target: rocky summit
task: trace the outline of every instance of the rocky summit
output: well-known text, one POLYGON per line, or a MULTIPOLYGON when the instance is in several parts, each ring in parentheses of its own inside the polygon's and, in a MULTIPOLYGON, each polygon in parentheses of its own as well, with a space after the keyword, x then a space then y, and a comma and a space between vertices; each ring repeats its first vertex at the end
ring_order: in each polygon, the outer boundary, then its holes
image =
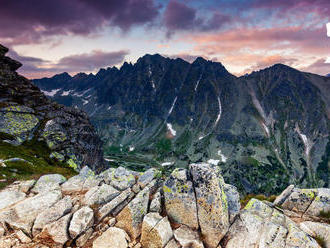
MULTIPOLYGON (((101 171, 105 166, 103 155, 102 143, 96 134, 85 113, 77 109, 63 106, 51 101, 34 85, 28 80, 15 72, 22 64, 5 56, 8 51, 8 49, 0 45, 0 161, 1 167, 10 167, 10 164, 16 163, 18 167, 23 164, 32 170, 33 166, 37 167, 41 165, 58 164, 67 165, 73 168, 77 171, 84 165, 88 165, 95 170, 101 171)), ((7 175, 4 171, 0 176, 2 180, 6 180, 7 175)), ((22 168, 15 168, 13 173, 22 173, 22 168)))
POLYGON ((56 174, 45 175, 36 180, 26 181, 17 181, 0 191, 0 247, 33 248, 61 247, 126 248, 180 248, 239 248, 261 247, 286 248, 313 248, 330 247, 330 226, 329 222, 330 202, 330 188, 300 189, 291 184, 277 197, 273 203, 252 198, 246 205, 241 207, 238 191, 235 187, 226 183, 217 167, 208 163, 190 164, 187 169, 174 169, 168 177, 152 167, 143 174, 120 167, 108 169, 96 175, 89 167, 84 167, 79 174, 66 180, 63 176, 56 174))
POLYGON ((209 61, 198 57, 192 64, 180 59, 172 59, 157 55, 144 55, 134 64, 124 63, 120 69, 114 67, 100 70, 96 75, 80 73, 72 77, 66 73, 59 74, 51 78, 32 80, 49 98, 68 106, 76 106, 87 112, 98 133, 105 143, 105 155, 112 165, 121 165, 137 170, 145 170, 150 165, 160 165, 187 168, 190 163, 208 162, 221 166, 224 179, 237 186, 240 192, 278 194, 290 183, 304 187, 329 187, 329 167, 330 145, 329 138, 330 78, 299 71, 291 67, 280 64, 240 77, 230 74, 221 63, 209 61))

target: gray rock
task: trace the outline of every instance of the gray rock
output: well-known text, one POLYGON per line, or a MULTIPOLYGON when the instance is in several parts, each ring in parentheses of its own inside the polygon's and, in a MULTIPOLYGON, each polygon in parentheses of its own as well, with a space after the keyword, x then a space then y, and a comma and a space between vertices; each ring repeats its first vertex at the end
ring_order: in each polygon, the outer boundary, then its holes
POLYGON ((325 213, 326 213, 330 212, 330 188, 321 188, 317 189, 316 197, 315 198, 308 208, 305 213, 307 215, 316 216, 320 216, 321 211, 325 213))
POLYGON ((54 190, 58 190, 60 189, 60 185, 66 181, 66 178, 63 176, 59 174, 48 174, 50 175, 45 175, 39 178, 35 185, 32 189, 31 191, 34 193, 40 193, 49 191, 54 190))
POLYGON ((149 211, 152 212, 156 212, 160 213, 161 211, 161 193, 159 192, 157 192, 154 196, 150 204, 150 208, 149 211))
POLYGON ((94 221, 94 214, 92 209, 86 206, 84 207, 83 207, 74 213, 72 219, 70 223, 69 230, 70 235, 72 239, 76 238, 79 235, 84 232, 90 227, 93 225, 94 221))
POLYGON ((112 187, 112 186, 105 184, 104 184, 100 186, 96 186, 92 188, 86 193, 84 198, 83 203, 90 206, 93 205, 97 204, 99 205, 107 203, 113 199, 120 194, 120 192, 112 187))
POLYGON ((73 204, 70 196, 66 196, 51 207, 46 209, 39 214, 36 219, 34 223, 32 232, 33 236, 34 236, 42 230, 44 226, 55 221, 59 219, 66 214, 70 212, 73 206, 73 204))
POLYGON ((290 185, 278 196, 277 196, 274 202, 274 205, 282 205, 284 202, 292 192, 294 188, 294 185, 290 185))
POLYGON ((175 169, 164 183, 163 188, 165 204, 166 211, 169 218, 174 222, 180 224, 184 224, 194 229, 198 229, 197 209, 196 204, 196 200, 192 182, 187 170, 183 169, 175 169))
POLYGON ((292 192, 283 203, 281 206, 285 209, 292 210, 290 211, 302 212, 304 213, 310 205, 316 196, 316 190, 312 189, 302 189, 294 188, 292 192))
POLYGON ((92 235, 94 230, 92 229, 94 228, 89 228, 86 232, 79 236, 76 240, 76 242, 75 242, 78 247, 82 247, 89 239, 92 235))
POLYGON ((97 217, 98 221, 101 221, 103 218, 112 213, 113 210, 127 199, 132 193, 131 189, 128 189, 124 191, 118 196, 108 203, 101 207, 100 208, 98 211, 97 217))
POLYGON ((5 190, 0 192, 0 200, 1 198, 0 205, 0 210, 9 206, 13 205, 13 204, 18 202, 24 199, 25 199, 26 195, 25 193, 18 191, 5 190))
POLYGON ((155 178, 156 174, 158 171, 156 169, 152 168, 150 168, 139 177, 137 182, 140 186, 142 189, 146 186, 155 178))
POLYGON ((31 236, 31 229, 35 219, 40 212, 54 205, 57 201, 61 199, 62 195, 60 191, 51 191, 49 192, 42 193, 30 198, 28 198, 18 203, 9 209, 4 211, 0 212, 0 221, 8 223, 12 228, 16 228, 20 229, 31 236))
POLYGON ((190 228, 184 225, 182 225, 182 226, 175 230, 174 232, 174 236, 175 238, 180 244, 183 248, 204 248, 204 246, 201 240, 200 239, 198 232, 196 231, 191 230, 190 228))
POLYGON ((317 237, 323 239, 326 247, 330 247, 330 225, 325 223, 314 222, 310 221, 304 221, 306 222, 301 222, 299 225, 302 230, 311 236, 315 238, 317 237))
POLYGON ((180 248, 181 246, 174 240, 176 239, 171 239, 167 244, 165 247, 166 248, 180 248))
POLYGON ((116 218, 117 220, 116 226, 126 231, 132 239, 133 240, 134 240, 140 235, 141 231, 141 226, 143 219, 143 218, 147 213, 148 203, 149 201, 150 189, 149 185, 142 190, 142 191, 138 193, 134 199, 120 212, 116 218))
POLYGON ((193 178, 196 197, 197 209, 199 224, 205 243, 210 247, 217 247, 220 241, 227 231, 229 227, 228 202, 224 189, 224 185, 221 178, 218 177, 218 172, 208 164, 204 163, 200 164, 191 164, 189 167, 193 178))
POLYGON ((106 231, 99 237, 93 242, 93 248, 108 248, 111 243, 111 247, 122 248, 127 248, 128 246, 128 241, 130 240, 126 232, 123 230, 119 228, 113 227, 111 227, 106 231))
POLYGON ((147 248, 158 247, 164 247, 169 241, 173 236, 173 233, 169 222, 167 217, 162 217, 157 213, 149 213, 144 217, 142 225, 141 238, 140 242, 142 246, 143 247, 147 248))
POLYGON ((234 220, 234 219, 239 212, 241 207, 240 202, 240 197, 236 187, 232 185, 228 184, 224 184, 224 191, 226 195, 228 204, 229 219, 231 224, 234 220))
POLYGON ((56 243, 62 245, 64 245, 70 238, 68 231, 69 226, 72 215, 71 213, 64 216, 58 220, 49 224, 45 226, 40 234, 40 237, 46 239, 50 238, 51 239, 56 243))
POLYGON ((118 167, 114 172, 114 173, 112 176, 110 183, 110 185, 119 190, 122 191, 128 188, 133 186, 136 182, 135 175, 135 173, 126 169, 122 167, 118 167))

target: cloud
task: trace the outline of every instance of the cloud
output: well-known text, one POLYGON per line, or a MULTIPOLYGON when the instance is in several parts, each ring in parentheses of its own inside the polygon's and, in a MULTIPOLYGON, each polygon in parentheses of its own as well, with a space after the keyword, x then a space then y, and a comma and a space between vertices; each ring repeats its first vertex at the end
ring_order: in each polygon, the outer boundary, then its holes
POLYGON ((163 21, 167 30, 167 36, 170 36, 177 31, 190 31, 194 30, 199 31, 204 31, 219 30, 224 24, 229 23, 232 19, 227 15, 225 15, 217 11, 212 14, 211 18, 199 17, 196 9, 187 5, 184 3, 175 0, 171 0, 167 6, 164 13, 163 21))
POLYGON ((65 71, 74 74, 80 72, 92 72, 101 68, 112 66, 120 64, 124 61, 126 55, 129 54, 129 51, 123 50, 112 52, 108 52, 97 50, 87 53, 72 55, 61 58, 57 63, 53 63, 49 61, 38 58, 22 56, 18 55, 15 51, 11 50, 11 52, 7 55, 21 62, 24 65, 17 71, 20 73, 29 78, 38 78, 46 76, 50 76, 56 73, 61 73, 65 71))
POLYGON ((146 24, 152 21, 159 14, 158 10, 159 6, 156 6, 153 0, 113 0, 109 1, 75 0, 62 0, 50 1, 38 0, 20 1, 2 0, 0 11, 0 38, 4 40, 7 45, 34 43, 40 42, 42 38, 53 35, 66 35, 70 34, 79 35, 88 35, 96 32, 100 29, 106 26, 120 27, 123 30, 127 30, 133 26, 146 24))
POLYGON ((330 73, 330 63, 326 63, 326 58, 322 58, 313 62, 313 63, 306 67, 301 68, 301 70, 318 74, 326 76, 324 75, 326 75, 330 73))
POLYGON ((212 60, 213 62, 217 62, 217 58, 211 58, 204 55, 194 55, 186 53, 180 53, 178 54, 167 55, 165 54, 162 56, 174 59, 179 58, 180 58, 190 63, 194 62, 198 57, 202 57, 207 60, 212 60))

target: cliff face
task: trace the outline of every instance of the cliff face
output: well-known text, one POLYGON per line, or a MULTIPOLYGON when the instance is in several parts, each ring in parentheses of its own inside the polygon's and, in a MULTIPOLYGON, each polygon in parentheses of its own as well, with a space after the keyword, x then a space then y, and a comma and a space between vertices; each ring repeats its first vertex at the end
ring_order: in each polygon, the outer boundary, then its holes
POLYGON ((230 74, 221 63, 216 63, 199 58, 191 64, 180 59, 171 59, 156 55, 146 55, 133 64, 126 63, 119 69, 115 68, 101 69, 96 75, 80 73, 73 77, 65 73, 52 77, 32 81, 50 98, 69 106, 77 106, 86 111, 98 132, 106 144, 105 154, 115 163, 132 168, 143 168, 147 164, 171 164, 175 167, 187 167, 189 163, 202 162, 210 162, 221 167, 225 179, 238 187, 241 192, 254 192, 277 193, 284 189, 289 182, 305 187, 329 186, 329 168, 330 144, 329 140, 330 78, 302 72, 280 64, 238 78, 230 74))
MULTIPOLYGON (((37 156, 44 156, 47 161, 51 163, 58 163, 66 164, 72 167, 76 170, 80 169, 82 165, 89 165, 92 169, 100 171, 105 168, 103 157, 102 143, 90 123, 86 114, 80 110, 60 105, 51 101, 35 86, 28 80, 15 72, 22 64, 5 56, 8 49, 0 45, 0 141, 2 146, 10 149, 14 146, 18 148, 22 146, 33 148, 44 146, 37 156)), ((11 159, 16 154, 7 154, 1 153, 0 160, 11 159)))
POLYGON ((37 180, 17 181, 0 192, 0 247, 36 247, 133 248, 242 248, 261 247, 284 248, 318 248, 329 247, 330 243, 329 233, 330 189, 326 188, 312 189, 300 189, 291 185, 273 202, 252 199, 241 209, 239 195, 235 187, 225 183, 218 169, 210 164, 203 163, 199 164, 190 164, 187 169, 176 169, 167 177, 153 167, 142 174, 121 167, 109 169, 97 175, 87 167, 83 168, 79 174, 67 180, 59 174, 44 175, 37 180))

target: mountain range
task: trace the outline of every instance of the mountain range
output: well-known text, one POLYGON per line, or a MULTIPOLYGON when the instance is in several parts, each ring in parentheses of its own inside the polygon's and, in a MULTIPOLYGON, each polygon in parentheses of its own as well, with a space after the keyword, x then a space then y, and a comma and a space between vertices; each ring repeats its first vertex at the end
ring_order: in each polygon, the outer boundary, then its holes
POLYGON ((141 170, 157 165, 165 170, 169 167, 186 167, 189 163, 208 162, 219 166, 226 181, 237 186, 240 191, 245 193, 262 192, 270 194, 282 191, 287 185, 292 183, 301 187, 329 187, 329 168, 330 144, 329 140, 330 122, 330 78, 300 71, 282 64, 278 64, 244 76, 237 77, 228 72, 221 63, 209 61, 199 57, 192 64, 180 59, 172 59, 157 55, 144 55, 135 64, 125 63, 119 68, 113 67, 99 70, 95 75, 80 73, 72 77, 67 73, 58 74, 53 77, 32 80, 46 96, 59 103, 86 111, 97 132, 105 144, 104 148, 106 159, 111 163, 141 170))

